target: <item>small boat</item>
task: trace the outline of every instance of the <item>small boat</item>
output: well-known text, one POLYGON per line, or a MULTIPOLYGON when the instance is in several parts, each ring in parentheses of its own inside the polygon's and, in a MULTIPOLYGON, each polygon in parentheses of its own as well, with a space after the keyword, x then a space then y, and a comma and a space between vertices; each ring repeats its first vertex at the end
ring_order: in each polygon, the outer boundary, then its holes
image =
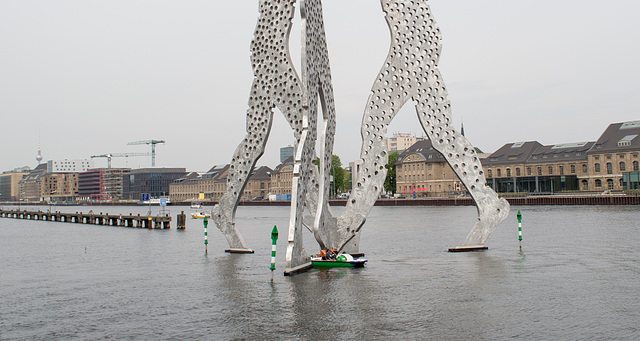
POLYGON ((209 218, 211 217, 211 214, 207 212, 203 211, 200 211, 196 212, 192 212, 191 214, 192 218, 197 219, 202 219, 206 217, 209 218))
POLYGON ((201 201, 192 201, 191 204, 191 215, 193 219, 202 219, 206 217, 210 219, 211 215, 208 211, 207 213, 204 203, 201 201))
POLYGON ((320 256, 311 257, 311 263, 314 268, 322 268, 345 267, 363 267, 368 260, 360 258, 354 259, 354 257, 346 253, 338 255, 335 259, 320 256))

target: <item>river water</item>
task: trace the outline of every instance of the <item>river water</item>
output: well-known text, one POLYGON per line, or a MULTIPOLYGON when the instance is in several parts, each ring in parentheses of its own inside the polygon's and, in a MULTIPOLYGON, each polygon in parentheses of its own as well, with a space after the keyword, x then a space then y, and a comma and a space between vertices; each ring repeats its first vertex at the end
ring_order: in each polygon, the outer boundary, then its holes
MULTIPOLYGON (((546 340, 557 339, 640 339, 640 232, 640 206, 540 206, 536 207, 513 207, 509 217, 488 239, 489 251, 472 253, 447 253, 447 249, 463 242, 475 219, 475 207, 374 207, 362 231, 361 248, 369 261, 363 269, 314 270, 291 277, 283 276, 289 208, 285 207, 240 207, 236 221, 248 245, 257 251, 252 255, 224 254, 227 244, 213 223, 209 227, 208 256, 204 253, 202 220, 188 219, 187 230, 175 230, 176 207, 171 207, 175 225, 168 231, 0 218, 0 340, 140 339, 185 339, 258 340, 281 339, 322 340, 434 339, 439 340, 472 339, 485 340, 508 339, 546 340), (270 232, 275 224, 280 229, 275 273, 269 271, 271 247, 270 232), (519 251, 516 213, 519 208, 523 216, 523 248, 519 251)), ((146 213, 147 207, 53 207, 62 211, 146 213)), ((308 232, 304 247, 309 254, 319 250, 308 232)))

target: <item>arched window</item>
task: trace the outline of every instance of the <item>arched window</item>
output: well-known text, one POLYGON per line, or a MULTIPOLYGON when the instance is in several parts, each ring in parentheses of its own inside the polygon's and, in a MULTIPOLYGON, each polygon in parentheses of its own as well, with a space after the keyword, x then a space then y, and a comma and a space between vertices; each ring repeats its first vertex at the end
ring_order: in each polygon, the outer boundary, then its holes
POLYGON ((584 191, 588 190, 588 181, 586 180, 582 180, 582 186, 583 190, 586 190, 584 191))
POLYGON ((606 166, 607 174, 611 174, 613 173, 612 164, 613 163, 610 162, 606 163, 606 166))
POLYGON ((559 171, 560 175, 564 175, 564 167, 562 166, 557 167, 559 168, 559 171))
POLYGON ((553 174, 553 166, 549 166, 548 169, 548 173, 549 175, 553 174))
POLYGON ((620 162, 619 167, 620 167, 620 171, 624 171, 626 170, 626 166, 625 162, 620 162))
POLYGON ((595 172, 598 172, 602 171, 600 169, 600 165, 599 163, 595 163, 594 168, 595 172))
POLYGON ((575 165, 571 165, 570 168, 572 174, 575 174, 576 172, 576 167, 575 165))
POLYGON ((488 173, 487 173, 489 178, 492 178, 492 170, 490 169, 488 169, 488 173))
POLYGON ((527 175, 530 175, 528 176, 532 175, 532 171, 531 167, 527 167, 527 175))
POLYGON ((607 183, 608 189, 614 189, 614 181, 611 179, 607 179, 607 183))
POLYGON ((542 167, 538 167, 537 171, 538 169, 538 175, 542 175, 542 167))
POLYGON ((595 180, 595 187, 598 188, 602 187, 602 183, 600 179, 596 179, 598 180, 595 180))
POLYGON ((633 169, 634 171, 638 171, 639 169, 639 163, 638 161, 634 161, 633 164, 633 169))
POLYGON ((587 164, 583 164, 582 167, 582 171, 583 173, 587 173, 588 172, 588 168, 587 164))
POLYGON ((512 169, 508 168, 506 170, 506 176, 509 177, 511 176, 511 170, 512 169))
POLYGON ((501 169, 497 169, 497 176, 500 177, 501 175, 501 169))
POLYGON ((516 176, 520 176, 521 174, 520 168, 516 168, 516 176))

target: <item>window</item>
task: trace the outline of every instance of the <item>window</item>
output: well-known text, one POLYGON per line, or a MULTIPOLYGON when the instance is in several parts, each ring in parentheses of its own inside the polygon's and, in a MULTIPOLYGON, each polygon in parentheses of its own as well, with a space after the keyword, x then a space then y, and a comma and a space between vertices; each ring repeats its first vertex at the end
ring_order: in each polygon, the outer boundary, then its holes
POLYGON ((582 169, 583 173, 587 173, 588 172, 588 168, 587 164, 583 164, 582 167, 582 169))
POLYGON ((595 179, 595 187, 598 188, 602 187, 602 185, 601 180, 597 179, 596 181, 595 179))
POLYGON ((553 166, 549 166, 548 169, 548 174, 551 175, 553 174, 553 166))
POLYGON ((506 170, 506 176, 509 177, 511 176, 511 170, 512 169, 508 168, 506 170))
POLYGON ((516 168, 516 176, 520 176, 521 174, 520 168, 516 168))
POLYGON ((571 165, 570 168, 571 173, 574 174, 576 173, 576 167, 575 165, 571 165))
POLYGON ((489 178, 492 178, 492 170, 490 169, 488 169, 487 173, 489 178))
POLYGON ((608 189, 612 190, 613 188, 614 190, 614 181, 611 179, 607 179, 607 185, 608 189))
POLYGON ((595 172, 599 172, 601 171, 600 167, 601 168, 599 163, 595 163, 594 167, 595 171, 595 172))
POLYGON ((501 175, 501 169, 497 169, 497 176, 500 177, 501 175))
POLYGON ((620 171, 624 171, 626 170, 626 166, 625 162, 620 162, 619 167, 620 167, 620 171))
POLYGON ((564 167, 562 166, 557 167, 559 168, 559 171, 560 175, 564 175, 564 167))
POLYGON ((607 174, 612 174, 613 172, 612 167, 612 163, 610 162, 609 161, 606 165, 607 174))
POLYGON ((586 180, 582 180, 582 184, 583 190, 586 190, 584 191, 588 190, 588 181, 586 180))
POLYGON ((599 160, 601 158, 599 156, 595 156, 594 158, 595 160, 599 160))
POLYGON ((638 171, 639 169, 639 163, 638 161, 634 161, 633 164, 633 169, 634 171, 638 171))
POLYGON ((538 169, 538 175, 542 175, 542 167, 538 167, 537 171, 538 169))
POLYGON ((532 171, 531 167, 527 167, 527 175, 530 175, 528 176, 532 175, 532 171))

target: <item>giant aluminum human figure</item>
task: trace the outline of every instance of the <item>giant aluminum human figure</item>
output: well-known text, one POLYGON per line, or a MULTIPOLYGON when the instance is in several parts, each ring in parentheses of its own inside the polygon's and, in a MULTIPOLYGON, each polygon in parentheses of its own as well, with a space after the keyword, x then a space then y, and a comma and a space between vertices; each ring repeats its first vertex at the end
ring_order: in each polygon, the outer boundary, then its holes
POLYGON ((472 248, 483 246, 491 232, 509 215, 509 205, 506 200, 502 199, 487 185, 481 164, 474 148, 467 139, 453 128, 451 120, 451 107, 443 80, 437 68, 441 50, 440 32, 425 0, 380 0, 391 35, 391 46, 387 57, 374 83, 365 108, 361 130, 363 141, 361 152, 362 165, 350 197, 344 210, 338 220, 337 234, 341 240, 337 247, 348 252, 357 252, 359 248, 359 234, 368 214, 382 189, 387 172, 385 166, 388 161, 388 152, 384 138, 389 124, 408 100, 414 101, 417 116, 434 149, 442 154, 469 192, 477 207, 478 219, 469 235, 458 248, 472 248))
POLYGON ((322 248, 330 247, 325 242, 328 228, 337 226, 328 206, 329 173, 335 130, 335 113, 328 55, 326 45, 320 0, 300 0, 303 33, 302 60, 302 78, 294 68, 288 48, 289 36, 295 11, 295 0, 261 0, 259 16, 251 46, 251 58, 254 75, 247 114, 247 134, 234 153, 227 178, 227 190, 213 210, 212 219, 225 236, 232 250, 244 251, 249 250, 235 225, 235 215, 241 194, 256 163, 263 153, 271 127, 274 108, 279 108, 292 128, 295 141, 294 170, 289 236, 289 244, 287 250, 287 269, 309 261, 302 244, 302 225, 307 226, 314 234, 322 248), (319 166, 314 165, 319 109, 323 112, 320 136, 319 166), (305 208, 309 210, 311 216, 303 217, 305 208))
POLYGON ((272 122, 273 108, 277 106, 284 114, 294 131, 296 146, 291 210, 286 261, 286 269, 290 271, 309 263, 302 244, 302 225, 310 226, 321 248, 335 247, 348 252, 358 252, 360 231, 383 185, 388 157, 384 138, 388 125, 403 105, 410 99, 415 102, 418 117, 434 148, 441 152, 472 195, 478 209, 478 221, 460 248, 483 245, 491 232, 508 214, 509 204, 486 185, 481 165, 472 145, 451 126, 450 106, 444 84, 437 68, 440 51, 440 35, 425 1, 380 0, 391 34, 391 46, 389 54, 374 84, 366 107, 361 130, 363 139, 361 171, 346 207, 337 219, 332 215, 327 203, 329 168, 335 128, 335 114, 320 0, 301 1, 303 33, 302 64, 303 78, 299 79, 292 65, 287 45, 295 1, 263 0, 260 7, 260 14, 252 47, 252 60, 255 78, 252 89, 247 116, 247 135, 234 154, 228 177, 227 192, 214 209, 213 219, 224 234, 232 248, 247 249, 235 226, 235 211, 242 191, 257 159, 262 155, 272 122), (315 146, 318 108, 318 97, 322 106, 323 122, 321 137, 320 167, 316 168, 311 163, 315 156, 315 146), (311 217, 302 217, 305 205, 311 213, 311 217))

